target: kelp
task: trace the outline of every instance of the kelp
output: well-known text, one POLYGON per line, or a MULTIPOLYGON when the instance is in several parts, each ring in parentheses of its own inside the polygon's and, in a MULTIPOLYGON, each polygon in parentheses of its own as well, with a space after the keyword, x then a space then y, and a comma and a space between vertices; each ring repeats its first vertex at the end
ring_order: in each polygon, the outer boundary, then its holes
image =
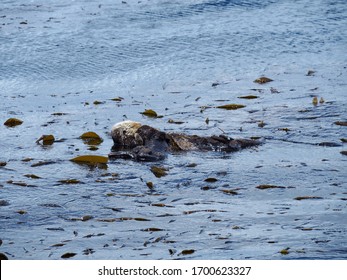
POLYGON ((5 126, 10 127, 14 127, 22 124, 23 122, 22 120, 15 118, 11 118, 7 119, 4 123, 5 126))
POLYGON ((245 105, 239 104, 225 104, 227 105, 222 105, 215 107, 219 109, 231 110, 235 110, 246 107, 245 105))
POLYGON ((273 81, 273 80, 264 76, 263 76, 259 78, 255 80, 254 79, 254 83, 263 84, 273 81))

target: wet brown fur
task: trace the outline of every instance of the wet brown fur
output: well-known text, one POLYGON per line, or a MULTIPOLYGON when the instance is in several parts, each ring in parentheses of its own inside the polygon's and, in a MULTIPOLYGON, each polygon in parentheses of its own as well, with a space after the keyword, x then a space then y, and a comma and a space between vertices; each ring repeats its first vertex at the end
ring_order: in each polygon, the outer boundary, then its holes
POLYGON ((259 145, 259 141, 247 139, 233 139, 224 135, 205 137, 194 135, 190 135, 175 133, 166 133, 147 125, 139 125, 139 123, 125 121, 123 130, 122 123, 114 125, 111 133, 114 143, 114 145, 110 154, 110 158, 124 158, 142 161, 154 161, 164 159, 168 152, 191 151, 209 151, 232 152, 249 147, 259 145))

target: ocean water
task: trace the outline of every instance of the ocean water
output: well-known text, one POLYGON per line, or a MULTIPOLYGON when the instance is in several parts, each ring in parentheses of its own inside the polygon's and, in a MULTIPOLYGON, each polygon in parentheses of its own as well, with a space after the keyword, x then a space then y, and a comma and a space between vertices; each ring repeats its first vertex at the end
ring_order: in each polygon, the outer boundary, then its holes
POLYGON ((347 174, 347 157, 340 152, 346 151, 347 128, 335 122, 347 122, 347 1, 272 0, 168 1, 160 0, 120 1, 41 1, 2 0, 0 4, 0 162, 4 163, 0 168, 0 250, 11 259, 59 259, 67 253, 74 259, 347 259, 347 174), (71 163, 70 158, 88 154, 107 156, 113 143, 108 133, 113 124, 126 119, 138 121, 163 130, 202 135, 225 134, 231 137, 260 137, 264 143, 259 147, 229 154, 191 152, 171 155, 160 163, 143 163, 121 160, 108 162, 107 168, 92 168, 71 163), (78 137, 86 131, 94 131, 104 139, 100 145, 87 145, 78 137), (57 140, 52 146, 43 146, 34 142, 43 134, 53 134, 57 140), (168 171, 165 177, 157 178, 149 171, 152 165, 164 166, 168 171), (23 125, 9 128, 1 124, 11 117, 22 119, 23 125), (220 110, 217 106, 231 103, 242 104, 244 108, 234 111, 220 110), (149 118, 141 114, 146 109, 154 109, 162 118, 149 118), (253 81, 261 76, 272 78, 272 82, 260 85, 253 81), (258 189, 258 185, 274 185, 278 188, 258 189), (315 105, 311 102, 315 96, 323 102, 315 105), (191 255, 182 254, 182 250, 193 250, 191 255), (238 98, 256 94, 256 99, 238 98), (218 180, 212 183, 204 180, 211 177, 218 180), (147 187, 146 182, 153 182, 153 190, 147 187))

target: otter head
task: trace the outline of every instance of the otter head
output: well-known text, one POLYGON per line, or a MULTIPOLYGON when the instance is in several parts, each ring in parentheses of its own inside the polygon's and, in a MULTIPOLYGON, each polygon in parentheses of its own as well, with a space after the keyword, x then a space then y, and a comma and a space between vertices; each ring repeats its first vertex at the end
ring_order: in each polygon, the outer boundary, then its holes
POLYGON ((111 131, 111 135, 114 142, 111 153, 109 155, 110 158, 115 159, 120 158, 127 159, 131 159, 139 161, 156 161, 164 159, 166 154, 167 149, 166 134, 149 126, 140 124, 140 123, 132 121, 124 121, 114 125, 111 131))
POLYGON ((114 142, 114 147, 119 148, 133 148, 137 146, 143 145, 143 141, 141 137, 137 132, 140 127, 142 126, 140 123, 132 121, 125 121, 117 123, 112 127, 111 131, 111 135, 114 142))

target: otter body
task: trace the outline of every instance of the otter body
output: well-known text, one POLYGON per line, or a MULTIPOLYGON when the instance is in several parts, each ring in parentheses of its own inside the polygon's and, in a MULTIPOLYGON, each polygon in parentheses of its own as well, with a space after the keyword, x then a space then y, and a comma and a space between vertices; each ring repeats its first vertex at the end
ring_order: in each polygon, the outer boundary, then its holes
POLYGON ((140 123, 131 121, 124 121, 114 125, 111 131, 111 135, 114 142, 111 152, 108 156, 112 159, 120 158, 127 159, 131 159, 139 161, 156 161, 164 159, 168 153, 172 152, 187 151, 211 151, 232 152, 249 147, 259 145, 260 141, 245 139, 233 139, 224 135, 205 137, 194 135, 190 135, 175 133, 166 133, 156 129, 147 125, 141 125, 140 123))

